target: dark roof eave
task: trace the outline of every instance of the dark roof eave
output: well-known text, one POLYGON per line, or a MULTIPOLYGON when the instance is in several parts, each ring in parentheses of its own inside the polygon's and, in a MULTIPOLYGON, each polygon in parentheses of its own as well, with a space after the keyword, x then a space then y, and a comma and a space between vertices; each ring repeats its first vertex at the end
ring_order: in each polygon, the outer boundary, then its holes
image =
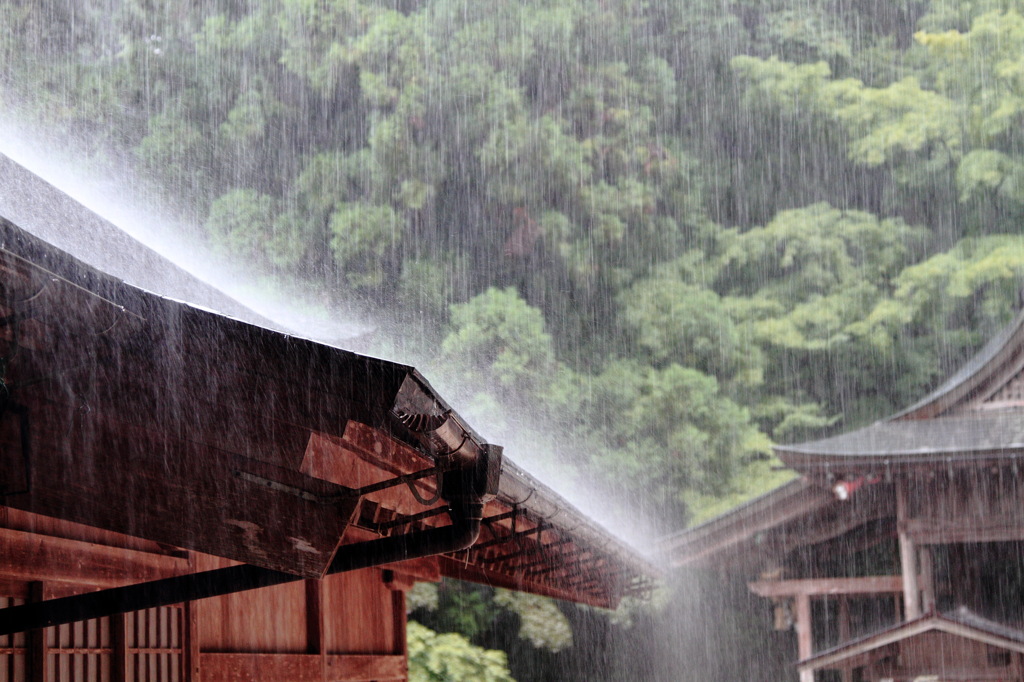
POLYGON ((660 552, 669 556, 670 563, 675 566, 695 564, 709 556, 718 554, 748 542, 761 532, 793 518, 818 509, 834 501, 833 495, 827 490, 803 478, 797 478, 759 497, 745 503, 700 525, 663 537, 658 543, 660 552))
POLYGON ((955 460, 970 464, 1019 458, 1024 449, 1024 415, 1017 409, 975 411, 923 420, 891 420, 877 422, 866 427, 829 438, 796 444, 775 446, 775 452, 783 462, 799 471, 818 471, 823 467, 837 470, 868 467, 933 465, 955 460))
MULTIPOLYGON (((279 358, 297 359, 301 377, 313 377, 327 384, 326 395, 347 405, 345 416, 382 431, 429 458, 430 452, 390 414, 398 393, 407 380, 413 380, 426 399, 457 420, 469 438, 482 445, 484 441, 414 367, 362 355, 264 327, 145 290, 87 264, 0 216, 0 253, 78 294, 118 307, 144 327, 170 327, 184 319, 208 323, 222 332, 214 338, 243 339, 242 345, 279 358)), ((660 578, 661 571, 638 552, 579 511, 549 487, 520 470, 511 460, 504 460, 499 497, 512 506, 519 506, 597 553, 610 556, 639 578, 660 578)), ((323 430, 320 423, 304 422, 295 425, 315 431, 323 430)), ((157 332, 154 343, 164 337, 157 332)))
POLYGON ((1007 448, 970 450, 956 449, 941 450, 933 449, 910 452, 888 452, 868 453, 862 452, 846 454, 824 453, 804 450, 776 448, 775 452, 786 465, 809 476, 820 477, 823 472, 844 472, 881 473, 885 471, 905 470, 923 467, 933 468, 938 465, 975 466, 982 464, 994 464, 1024 459, 1024 443, 1007 448))

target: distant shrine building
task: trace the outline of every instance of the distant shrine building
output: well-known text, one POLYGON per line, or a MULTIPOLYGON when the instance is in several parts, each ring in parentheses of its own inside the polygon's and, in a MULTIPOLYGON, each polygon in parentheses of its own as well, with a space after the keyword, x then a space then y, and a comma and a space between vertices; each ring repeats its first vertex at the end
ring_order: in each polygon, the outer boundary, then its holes
POLYGON ((946 383, 906 411, 867 427, 832 438, 775 448, 782 461, 800 475, 796 480, 711 521, 664 539, 663 546, 674 566, 711 567, 745 577, 750 589, 773 608, 775 629, 794 631, 798 654, 794 674, 803 682, 835 680, 842 682, 1024 680, 1024 378, 1024 317, 1023 313, 946 383))
MULTIPOLYGON (((413 368, 339 350, 156 295, 79 261, 17 224, 37 201, 58 212, 58 221, 146 264, 145 270, 174 267, 0 157, 7 193, 0 202, 0 680, 243 681, 406 680, 405 593, 416 581, 436 581, 446 576, 606 607, 643 586, 655 571, 645 561, 483 440, 413 368)), ((219 296, 181 272, 181 297, 219 296)))

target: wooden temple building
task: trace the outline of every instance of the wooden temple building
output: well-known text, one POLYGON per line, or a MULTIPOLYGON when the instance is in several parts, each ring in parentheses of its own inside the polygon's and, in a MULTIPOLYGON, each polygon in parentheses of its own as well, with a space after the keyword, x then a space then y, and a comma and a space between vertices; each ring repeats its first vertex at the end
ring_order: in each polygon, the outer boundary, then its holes
POLYGON ((794 674, 803 682, 818 680, 857 681, 1024 680, 1024 438, 1024 317, 1022 313, 946 383, 907 410, 867 427, 827 439, 775 448, 781 460, 799 475, 792 482, 708 522, 664 539, 661 545, 673 565, 710 568, 743 577, 772 610, 775 630, 792 630, 798 645, 794 674))
POLYGON ((0 680, 96 680, 112 682, 406 680, 405 592, 417 581, 436 581, 446 576, 606 607, 641 588, 653 572, 649 564, 480 437, 413 368, 352 353, 236 319, 252 313, 179 271, 174 296, 226 310, 233 318, 153 293, 86 264, 38 236, 54 225, 19 226, 39 204, 65 229, 103 245, 95 251, 125 250, 144 276, 174 267, 0 156, 6 189, 0 207, 0 680))

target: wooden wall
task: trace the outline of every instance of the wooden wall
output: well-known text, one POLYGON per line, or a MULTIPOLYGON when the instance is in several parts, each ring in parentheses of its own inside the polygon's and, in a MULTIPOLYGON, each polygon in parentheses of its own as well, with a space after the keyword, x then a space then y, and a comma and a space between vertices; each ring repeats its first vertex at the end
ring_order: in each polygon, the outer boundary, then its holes
POLYGON ((1024 678, 1024 669, 1021 665, 1022 655, 1004 648, 943 632, 926 632, 873 652, 868 657, 871 661, 861 666, 855 678, 872 681, 891 680, 909 681, 918 680, 941 680, 945 682, 980 682, 984 680, 1010 682, 1016 682, 1024 678))
MULTIPOLYGON (((23 680, 31 682, 196 682, 200 680, 325 682, 329 680, 387 681, 407 679, 404 592, 410 582, 394 579, 393 570, 368 569, 331 576, 321 581, 310 580, 73 624, 0 638, 0 682, 23 680)), ((0 507, 0 607, 96 589, 231 565, 225 559, 160 546, 152 542, 0 507)))
POLYGON ((1018 541, 1024 540, 1024 507, 1019 503, 1024 495, 1024 475, 1014 467, 995 467, 931 472, 928 476, 923 475, 909 484, 907 531, 917 544, 937 544, 1018 541))

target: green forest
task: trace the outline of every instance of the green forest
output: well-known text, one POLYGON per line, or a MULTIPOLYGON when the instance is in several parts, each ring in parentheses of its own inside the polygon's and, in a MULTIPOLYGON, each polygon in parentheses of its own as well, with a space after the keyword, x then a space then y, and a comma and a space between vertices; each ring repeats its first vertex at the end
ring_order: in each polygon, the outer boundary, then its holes
MULTIPOLYGON (((1019 303, 1024 264, 1024 2, 1011 0, 279 0, 6 0, 0 3, 0 112, 75 140, 83 168, 131 167, 211 249, 242 263, 265 286, 302 281, 325 311, 355 305, 379 324, 357 350, 412 359, 443 390, 465 397, 459 408, 497 442, 512 434, 569 477, 626 499, 660 533, 678 530, 787 480, 775 467, 770 446, 847 430, 900 410, 926 393, 1011 318, 1019 303)), ((660 617, 655 607, 610 616, 562 606, 569 632, 530 634, 530 614, 554 607, 491 591, 445 584, 413 612, 428 626, 461 632, 442 644, 466 659, 450 665, 410 653, 417 679, 563 679, 556 670, 585 663, 571 643, 620 636, 635 645, 660 617), (501 645, 494 633, 503 622, 525 638, 501 645), (509 659, 475 650, 476 645, 523 649, 509 659)), ((438 634, 418 625, 410 644, 436 650, 438 634)), ((602 660, 607 679, 647 679, 602 660)), ((742 623, 722 615, 723 637, 742 638, 742 623)), ((719 679, 753 679, 733 670, 719 679)))

